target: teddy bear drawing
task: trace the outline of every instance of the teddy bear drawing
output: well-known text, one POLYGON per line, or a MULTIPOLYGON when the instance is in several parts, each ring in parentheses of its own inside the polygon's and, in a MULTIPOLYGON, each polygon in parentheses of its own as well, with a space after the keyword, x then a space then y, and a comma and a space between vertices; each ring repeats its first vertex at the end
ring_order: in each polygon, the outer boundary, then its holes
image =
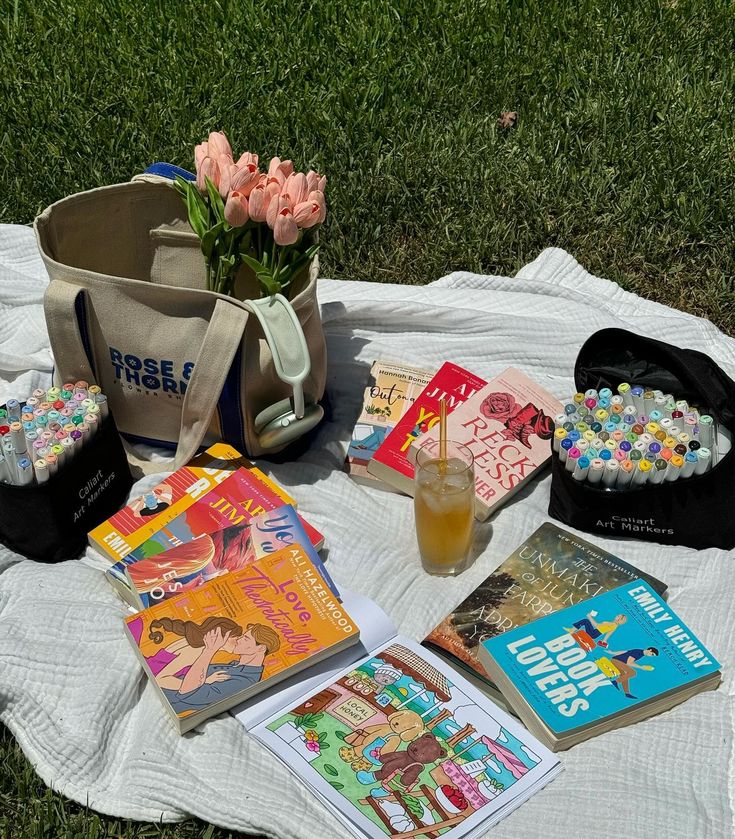
POLYGON ((445 750, 433 735, 426 733, 409 744, 406 750, 392 752, 379 756, 381 766, 372 772, 357 772, 357 778, 360 783, 367 784, 379 781, 386 790, 389 780, 396 779, 408 791, 415 785, 424 766, 431 764, 447 754, 445 750))

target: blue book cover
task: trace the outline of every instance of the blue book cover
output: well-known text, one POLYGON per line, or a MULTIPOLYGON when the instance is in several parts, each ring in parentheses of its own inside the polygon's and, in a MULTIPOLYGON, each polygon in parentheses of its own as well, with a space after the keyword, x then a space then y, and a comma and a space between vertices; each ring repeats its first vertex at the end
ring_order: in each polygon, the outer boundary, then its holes
POLYGON ((229 572, 241 570, 255 561, 286 547, 300 545, 335 596, 340 597, 338 590, 313 546, 294 507, 289 504, 255 515, 249 522, 239 523, 189 540, 160 553, 132 560, 133 554, 120 561, 107 572, 114 580, 122 576, 128 589, 138 594, 134 606, 144 608, 188 590, 199 587, 212 578, 229 572))
POLYGON ((718 671, 721 666, 706 648, 646 582, 637 580, 484 641, 482 659, 492 667, 494 662, 503 671, 543 723, 555 733, 561 734, 590 725, 682 688, 718 671))

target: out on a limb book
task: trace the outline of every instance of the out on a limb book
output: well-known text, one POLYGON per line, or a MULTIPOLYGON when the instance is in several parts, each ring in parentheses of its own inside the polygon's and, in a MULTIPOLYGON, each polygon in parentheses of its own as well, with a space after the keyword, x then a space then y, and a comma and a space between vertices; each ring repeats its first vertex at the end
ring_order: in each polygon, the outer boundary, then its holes
POLYGON ((553 778, 562 769, 557 759, 515 720, 505 713, 437 657, 412 641, 397 635, 309 691, 285 705, 274 696, 275 713, 254 725, 243 722, 354 834, 375 839, 382 837, 479 837, 553 778))
POLYGON ((363 406, 352 435, 345 462, 345 469, 356 482, 391 490, 395 488, 368 474, 367 468, 372 456, 401 418, 410 408, 434 374, 422 369, 376 360, 371 367, 368 383, 364 391, 363 406))

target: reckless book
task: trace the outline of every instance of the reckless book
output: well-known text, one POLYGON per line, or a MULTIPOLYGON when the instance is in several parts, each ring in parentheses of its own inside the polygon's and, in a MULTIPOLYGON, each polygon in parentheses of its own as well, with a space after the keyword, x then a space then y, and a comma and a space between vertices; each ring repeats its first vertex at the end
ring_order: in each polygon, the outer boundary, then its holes
MULTIPOLYGON (((447 415, 448 438, 467 447, 474 457, 475 483, 475 517, 482 521, 516 492, 551 459, 550 441, 554 430, 553 417, 563 409, 559 400, 519 370, 507 368, 447 415)), ((419 448, 426 447, 439 453, 439 428, 432 427, 411 443, 409 457, 414 462, 419 448)))
POLYGON ((660 595, 665 593, 666 585, 604 550, 547 521, 530 535, 498 568, 471 593, 427 635, 422 644, 446 657, 453 663, 479 677, 495 697, 499 693, 478 657, 478 650, 484 641, 569 606, 578 604, 625 583, 641 578, 647 580, 660 595))

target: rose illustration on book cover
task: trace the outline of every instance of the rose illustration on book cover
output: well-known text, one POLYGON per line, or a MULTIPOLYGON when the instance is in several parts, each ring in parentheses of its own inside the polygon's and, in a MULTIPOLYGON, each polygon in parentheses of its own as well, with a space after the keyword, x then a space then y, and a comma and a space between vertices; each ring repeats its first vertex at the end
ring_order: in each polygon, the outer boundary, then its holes
POLYGON ((495 392, 488 395, 481 405, 481 412, 486 418, 495 420, 505 425, 504 438, 508 440, 517 440, 530 449, 530 438, 534 433, 542 440, 549 440, 553 433, 553 423, 551 418, 533 404, 529 403, 523 408, 517 403, 512 394, 505 392, 495 392))

